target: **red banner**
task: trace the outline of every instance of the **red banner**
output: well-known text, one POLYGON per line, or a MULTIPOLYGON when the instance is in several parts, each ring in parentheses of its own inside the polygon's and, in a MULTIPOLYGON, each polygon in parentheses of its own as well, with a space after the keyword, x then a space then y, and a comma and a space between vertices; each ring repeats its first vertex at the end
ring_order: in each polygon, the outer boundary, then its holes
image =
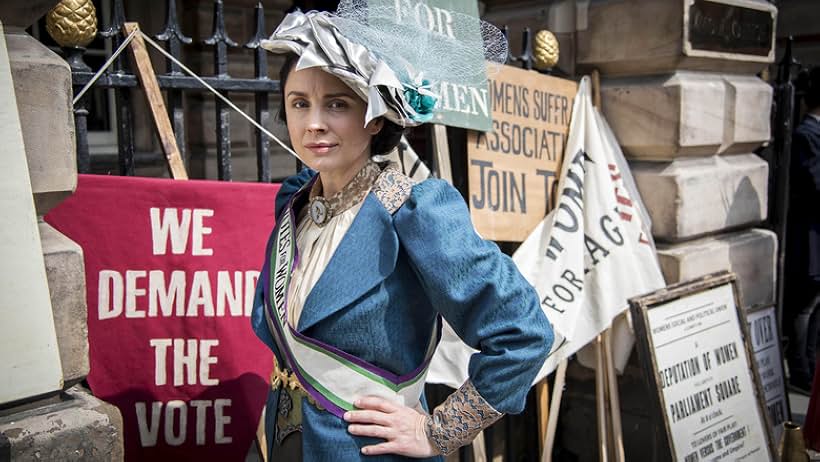
POLYGON ((279 185, 204 181, 180 181, 127 177, 80 175, 77 192, 48 214, 45 221, 82 246, 85 262, 91 371, 87 378, 94 395, 119 407, 124 419, 126 460, 210 461, 243 460, 252 442, 264 403, 272 355, 252 332, 249 319, 256 282, 263 262, 265 242, 274 223, 274 199, 279 185))
POLYGON ((817 358, 809 403, 805 419, 805 432, 804 436, 808 447, 815 451, 820 451, 820 358, 817 358))

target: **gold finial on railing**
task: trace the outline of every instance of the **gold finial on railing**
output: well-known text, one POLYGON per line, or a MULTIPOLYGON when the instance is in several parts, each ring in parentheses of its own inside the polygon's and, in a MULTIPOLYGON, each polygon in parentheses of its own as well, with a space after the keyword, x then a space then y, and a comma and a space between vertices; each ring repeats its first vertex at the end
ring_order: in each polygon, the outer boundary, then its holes
POLYGON ((541 70, 546 70, 553 67, 558 63, 559 55, 559 44, 557 39, 554 34, 547 30, 541 30, 537 32, 534 41, 534 61, 535 67, 541 70))
POLYGON ((46 29, 53 39, 62 47, 83 47, 89 44, 95 37, 97 30, 96 10, 91 0, 62 0, 46 15, 46 29))

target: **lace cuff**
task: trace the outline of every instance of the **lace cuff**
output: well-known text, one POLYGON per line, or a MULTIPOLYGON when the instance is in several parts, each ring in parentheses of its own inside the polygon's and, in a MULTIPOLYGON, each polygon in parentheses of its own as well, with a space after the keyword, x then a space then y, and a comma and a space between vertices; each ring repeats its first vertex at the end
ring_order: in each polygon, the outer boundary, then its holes
POLYGON ((470 380, 467 380, 459 389, 452 394, 440 405, 434 409, 432 416, 427 419, 426 431, 429 439, 442 455, 449 455, 460 447, 471 442, 479 432, 501 418, 504 415, 496 410, 480 396, 470 380))

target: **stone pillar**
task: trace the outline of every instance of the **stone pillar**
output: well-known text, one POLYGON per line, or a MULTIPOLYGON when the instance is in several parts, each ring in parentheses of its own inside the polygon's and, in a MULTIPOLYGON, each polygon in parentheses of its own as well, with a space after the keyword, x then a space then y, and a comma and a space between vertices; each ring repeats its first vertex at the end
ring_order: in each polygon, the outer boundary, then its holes
MULTIPOLYGON (((0 460, 119 460, 123 459, 122 420, 117 408, 93 398, 88 391, 73 385, 83 380, 89 371, 84 272, 82 248, 43 222, 42 216, 74 191, 77 181, 71 77, 70 69, 64 60, 23 31, 58 2, 51 0, 33 0, 25 3, 6 2, 0 6, 0 20, 4 25, 3 45, 8 51, 7 65, 12 80, 0 80, 3 91, 13 92, 16 102, 9 109, 17 113, 26 168, 20 172, 30 184, 29 197, 21 195, 13 199, 21 203, 30 202, 37 218, 33 225, 40 250, 39 264, 44 274, 43 284, 31 297, 41 296, 51 301, 47 320, 29 319, 36 329, 55 333, 57 374, 61 379, 56 387, 18 396, 0 412, 0 460)), ((15 271, 20 262, 4 261, 0 263, 3 272, 15 271)), ((9 346, 0 342, 0 356, 14 355, 9 346)), ((17 380, 12 371, 10 380, 17 380)))
MULTIPOLYGON (((770 139, 770 119, 772 87, 754 75, 774 60, 774 30, 776 7, 762 0, 704 2, 700 0, 681 2, 646 0, 616 0, 589 3, 586 29, 578 31, 576 63, 579 75, 597 68, 601 73, 601 104, 603 113, 621 144, 652 221, 652 230, 666 282, 670 284, 724 269, 737 273, 741 309, 769 306, 775 302, 775 260, 777 241, 773 232, 758 228, 766 218, 768 199, 768 164, 752 152, 770 139)), ((624 435, 627 460, 666 460, 665 451, 646 440, 654 421, 644 403, 647 390, 634 354, 625 374, 620 379, 624 435)), ((576 382, 569 388, 561 416, 594 414, 594 400, 588 392, 593 380, 589 372, 573 367, 567 375, 576 382), (580 384, 578 392, 569 391, 580 384)), ((569 438, 562 443, 583 460, 596 458, 595 447, 569 438)), ((565 417, 567 428, 578 427, 577 418, 565 417)))
POLYGON ((41 254, 42 250, 28 172, 26 157, 12 84, 8 52, 0 24, 0 99, 8 104, 0 105, 0 137, 4 141, 3 158, 5 164, 0 177, 0 215, 4 218, 0 240, 0 299, 0 316, 4 321, 0 326, 0 351, 3 359, 0 363, 0 404, 19 401, 29 396, 49 393, 62 388, 63 380, 44 266, 41 254))

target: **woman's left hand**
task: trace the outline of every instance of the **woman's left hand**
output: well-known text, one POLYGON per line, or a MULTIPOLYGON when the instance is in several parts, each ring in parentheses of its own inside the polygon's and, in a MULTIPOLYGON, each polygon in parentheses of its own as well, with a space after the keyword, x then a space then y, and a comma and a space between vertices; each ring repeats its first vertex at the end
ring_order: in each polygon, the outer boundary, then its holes
POLYGON ((362 453, 366 455, 396 454, 411 457, 429 457, 439 454, 427 437, 425 429, 427 415, 415 409, 406 406, 400 405, 379 397, 369 396, 357 400, 354 404, 359 410, 349 411, 344 414, 345 421, 349 422, 348 430, 352 435, 380 438, 387 441, 374 445, 362 447, 362 453))

